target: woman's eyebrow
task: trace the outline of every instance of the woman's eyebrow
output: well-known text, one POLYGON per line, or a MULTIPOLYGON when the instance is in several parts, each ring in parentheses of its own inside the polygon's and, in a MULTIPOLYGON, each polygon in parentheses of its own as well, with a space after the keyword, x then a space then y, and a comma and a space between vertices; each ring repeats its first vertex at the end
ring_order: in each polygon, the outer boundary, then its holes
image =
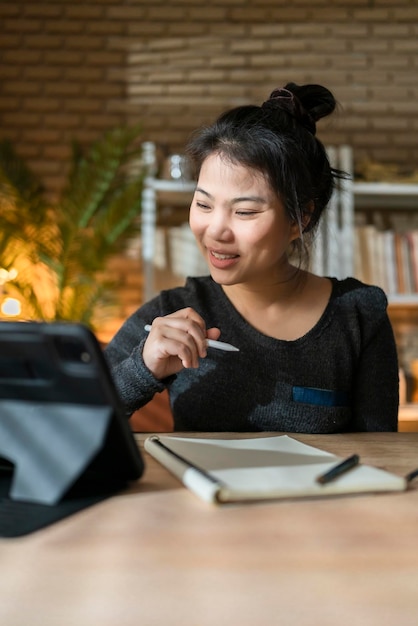
POLYGON ((195 191, 197 191, 203 194, 209 198, 213 200, 214 199, 212 195, 211 194, 207 192, 203 189, 197 186, 195 191))
POLYGON ((252 202, 260 204, 264 204, 267 202, 265 198, 258 196, 244 196, 242 197, 238 197, 233 199, 232 203, 237 203, 245 201, 250 202, 252 202))
MULTIPOLYGON (((266 199, 260 196, 241 196, 243 197, 239 197, 232 199, 231 204, 248 201, 246 202, 254 202, 260 204, 264 204, 268 201, 266 199)), ((203 194, 207 197, 213 200, 214 198, 210 193, 199 187, 196 187, 196 191, 200 192, 203 194)))

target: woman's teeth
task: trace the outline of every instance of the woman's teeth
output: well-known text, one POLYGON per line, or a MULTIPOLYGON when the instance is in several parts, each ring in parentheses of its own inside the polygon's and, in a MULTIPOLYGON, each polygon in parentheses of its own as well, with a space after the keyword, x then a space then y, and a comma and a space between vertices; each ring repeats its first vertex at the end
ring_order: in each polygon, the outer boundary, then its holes
POLYGON ((216 258, 220 260, 231 259, 236 257, 238 255, 230 254, 222 254, 212 251, 211 254, 216 258))

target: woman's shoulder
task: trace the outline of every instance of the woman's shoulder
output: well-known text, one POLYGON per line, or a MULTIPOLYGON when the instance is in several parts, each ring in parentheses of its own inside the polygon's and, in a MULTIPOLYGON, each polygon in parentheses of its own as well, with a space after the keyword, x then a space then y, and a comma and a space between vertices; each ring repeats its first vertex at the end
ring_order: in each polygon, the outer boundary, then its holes
POLYGON ((349 277, 344 279, 331 278, 333 286, 332 295, 332 300, 340 306, 344 308, 354 308, 368 316, 372 317, 386 312, 388 304, 387 296, 383 290, 378 286, 367 284, 353 277, 349 277))
POLYGON ((188 277, 183 286, 180 286, 161 291, 158 297, 160 303, 170 304, 180 308, 184 306, 192 306, 201 301, 205 301, 213 296, 216 288, 216 285, 210 276, 202 276, 200 277, 188 277))

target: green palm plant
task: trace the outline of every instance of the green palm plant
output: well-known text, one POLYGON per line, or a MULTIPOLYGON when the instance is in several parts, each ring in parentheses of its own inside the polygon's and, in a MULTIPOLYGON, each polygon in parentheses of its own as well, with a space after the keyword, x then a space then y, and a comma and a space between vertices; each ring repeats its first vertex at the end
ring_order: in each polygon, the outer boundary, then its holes
POLYGON ((109 298, 109 286, 100 279, 109 257, 121 249, 136 226, 141 209, 141 195, 145 170, 140 166, 141 150, 139 127, 124 127, 109 130, 85 152, 74 142, 69 176, 57 202, 48 202, 41 184, 7 141, 0 142, 0 279, 3 283, 3 295, 18 297, 22 304, 21 318, 48 321, 77 321, 91 326, 96 309, 109 298))

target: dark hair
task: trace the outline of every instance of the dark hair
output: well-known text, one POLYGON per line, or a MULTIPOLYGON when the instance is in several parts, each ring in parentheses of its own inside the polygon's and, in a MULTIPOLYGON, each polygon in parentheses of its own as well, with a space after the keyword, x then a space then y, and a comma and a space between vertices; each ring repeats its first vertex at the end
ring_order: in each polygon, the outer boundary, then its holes
POLYGON ((311 84, 299 86, 289 82, 285 87, 274 90, 267 101, 260 106, 248 105, 237 107, 222 114, 214 124, 199 131, 191 139, 186 150, 197 175, 205 159, 213 153, 217 153, 230 162, 240 164, 259 171, 266 176, 272 188, 281 199, 289 218, 299 223, 301 237, 295 244, 301 253, 304 232, 313 231, 331 197, 336 178, 344 177, 343 173, 331 167, 324 146, 315 135, 317 121, 333 112, 336 106, 336 100, 330 91, 323 86, 311 84))

